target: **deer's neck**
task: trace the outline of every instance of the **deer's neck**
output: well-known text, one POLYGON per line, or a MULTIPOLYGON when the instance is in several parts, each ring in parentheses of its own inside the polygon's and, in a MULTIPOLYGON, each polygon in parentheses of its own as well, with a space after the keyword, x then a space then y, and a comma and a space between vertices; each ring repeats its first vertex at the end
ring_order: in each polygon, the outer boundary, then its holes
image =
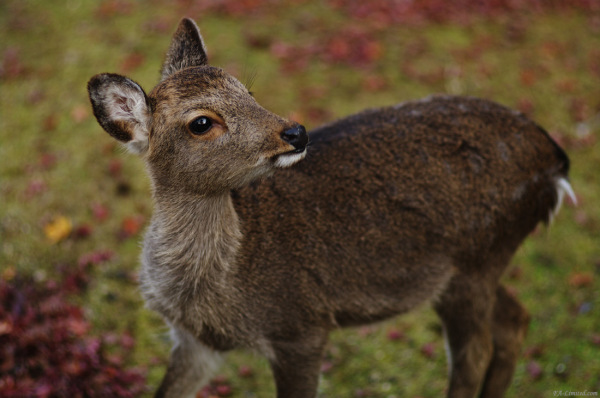
POLYGON ((183 303, 216 300, 227 295, 226 290, 234 288, 228 279, 235 271, 235 261, 241 240, 239 221, 229 194, 210 196, 196 196, 189 194, 170 195, 157 192, 155 196, 155 212, 144 242, 143 268, 141 277, 142 287, 150 306, 164 313, 170 310, 163 306, 168 303, 174 307, 183 303))

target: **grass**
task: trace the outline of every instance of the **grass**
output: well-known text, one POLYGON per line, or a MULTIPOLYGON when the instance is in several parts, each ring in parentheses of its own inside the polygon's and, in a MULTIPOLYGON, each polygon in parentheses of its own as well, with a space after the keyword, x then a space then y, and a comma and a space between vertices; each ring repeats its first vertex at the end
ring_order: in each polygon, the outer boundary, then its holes
MULTIPOLYGON (((600 169, 600 25, 598 12, 567 11, 495 15, 493 19, 475 16, 468 20, 379 26, 368 21, 359 21, 322 1, 300 1, 293 6, 279 5, 246 12, 242 2, 229 1, 233 10, 202 9, 199 2, 133 1, 6 1, 0 3, 0 183, 0 277, 10 279, 15 272, 32 275, 38 280, 60 277, 59 267, 76 265, 79 256, 98 250, 112 250, 116 255, 108 262, 93 269, 93 284, 76 301, 83 306, 97 333, 129 331, 135 338, 136 346, 126 363, 146 367, 151 390, 161 379, 169 347, 164 323, 144 308, 136 284, 140 237, 152 208, 147 177, 139 159, 125 153, 101 129, 92 117, 85 88, 87 80, 94 74, 107 71, 127 74, 149 91, 158 78, 158 70, 176 23, 183 14, 197 19, 207 44, 211 61, 251 84, 255 96, 266 108, 283 115, 290 115, 310 127, 368 107, 392 104, 439 92, 483 96, 527 112, 565 146, 572 160, 571 181, 580 201, 579 207, 565 206, 551 227, 531 236, 516 255, 506 281, 534 316, 508 397, 548 397, 555 391, 600 391, 600 219, 598 173, 600 169), (349 37, 376 47, 372 53, 331 59, 331 39, 349 37), (56 243, 50 242, 43 228, 61 216, 71 221, 73 229, 56 243), (91 232, 84 237, 77 234, 84 227, 91 232), (287 55, 276 50, 287 45, 287 55)), ((446 387, 446 366, 439 322, 427 305, 411 314, 368 328, 333 333, 320 388, 320 397, 357 396, 380 397, 439 397, 446 387), (388 338, 398 332, 401 338, 388 338)), ((222 371, 237 398, 274 395, 267 362, 251 353, 232 353, 222 371), (250 365, 253 376, 240 377, 238 368, 250 365)))

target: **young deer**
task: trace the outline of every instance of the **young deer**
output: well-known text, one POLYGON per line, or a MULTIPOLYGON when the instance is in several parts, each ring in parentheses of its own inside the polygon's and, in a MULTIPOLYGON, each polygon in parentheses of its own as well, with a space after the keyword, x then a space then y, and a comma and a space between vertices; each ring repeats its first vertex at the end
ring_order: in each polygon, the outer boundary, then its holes
POLYGON ((547 222, 558 209, 564 194, 574 195, 567 180, 569 159, 544 130, 518 113, 491 102, 473 98, 442 96, 364 112, 313 130, 309 139, 303 127, 263 109, 241 83, 220 69, 208 65, 203 41, 193 20, 183 19, 174 35, 163 66, 161 81, 148 95, 131 79, 113 74, 101 74, 91 78, 88 87, 95 117, 107 132, 145 160, 151 179, 155 211, 144 241, 141 275, 142 292, 150 308, 159 312, 170 325, 175 344, 167 371, 156 397, 192 397, 220 363, 221 353, 243 346, 261 352, 271 363, 278 397, 315 397, 321 360, 330 330, 384 320, 430 299, 443 322, 451 369, 448 397, 499 397, 508 388, 530 316, 498 281, 517 247, 540 221, 547 222))

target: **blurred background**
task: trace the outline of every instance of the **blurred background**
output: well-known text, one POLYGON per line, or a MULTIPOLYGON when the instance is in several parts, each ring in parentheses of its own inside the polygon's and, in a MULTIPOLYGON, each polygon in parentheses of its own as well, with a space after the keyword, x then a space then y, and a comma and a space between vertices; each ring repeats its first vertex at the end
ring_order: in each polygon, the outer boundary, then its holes
MULTIPOLYGON (((572 161, 571 181, 580 204, 567 203, 550 228, 541 227, 520 249, 504 279, 533 315, 530 330, 508 397, 546 397, 569 392, 600 392, 600 147, 600 2, 596 0, 420 0, 319 0, 178 0, 102 0, 1 0, 0 5, 0 396, 150 396, 163 374, 170 346, 164 322, 144 308, 136 283, 141 238, 152 211, 148 180, 141 160, 124 152, 96 123, 87 98, 86 83, 92 75, 106 71, 128 75, 149 91, 158 80, 160 65, 174 29, 183 15, 196 20, 204 37, 211 63, 238 77, 266 108, 312 127, 368 107, 390 105, 436 93, 464 94, 488 98, 522 111, 542 125, 568 152, 572 161)), ((440 324, 427 304, 421 309, 382 324, 334 333, 322 368, 320 397, 440 397, 446 389, 447 370, 440 324)), ((219 374, 198 396, 262 397, 275 395, 267 362, 256 355, 233 352, 219 374)))

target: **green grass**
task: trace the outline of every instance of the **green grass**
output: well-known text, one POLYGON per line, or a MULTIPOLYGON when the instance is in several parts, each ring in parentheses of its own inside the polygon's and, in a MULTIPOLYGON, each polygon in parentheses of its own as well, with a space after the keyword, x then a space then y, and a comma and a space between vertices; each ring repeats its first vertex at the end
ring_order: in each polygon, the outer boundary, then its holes
MULTIPOLYGON (((467 24, 419 24, 414 26, 364 27, 360 29, 380 44, 381 54, 366 65, 330 62, 321 53, 309 54, 305 67, 290 71, 270 50, 280 41, 299 51, 311 44, 315 46, 358 22, 320 1, 307 1, 293 7, 280 5, 245 17, 207 12, 162 1, 27 1, 7 0, 0 3, 0 55, 4 57, 0 93, 0 277, 10 277, 8 270, 34 275, 39 281, 59 276, 60 265, 72 266, 82 254, 105 248, 115 252, 114 259, 94 269, 92 286, 77 301, 84 306, 96 333, 129 331, 136 339, 136 348, 127 363, 148 368, 148 383, 153 389, 161 378, 169 347, 165 326, 157 316, 144 309, 135 281, 141 232, 123 240, 118 235, 125 217, 138 216, 148 220, 152 210, 148 181, 141 160, 125 153, 95 122, 87 100, 86 82, 94 74, 107 71, 126 73, 149 91, 155 82, 171 34, 182 14, 196 18, 207 44, 211 62, 238 76, 244 82, 253 80, 252 92, 266 108, 283 115, 294 115, 309 127, 369 107, 392 104, 439 92, 482 96, 526 111, 565 145, 572 161, 571 181, 581 203, 576 209, 566 205, 552 226, 530 237, 512 262, 519 272, 513 272, 506 282, 534 316, 524 351, 508 397, 549 397, 556 391, 600 391, 600 297, 598 280, 600 276, 600 151, 597 143, 600 133, 600 34, 597 16, 574 12, 502 16, 494 20, 475 19, 467 24), (58 216, 69 218, 75 227, 89 225, 93 231, 85 240, 70 236, 53 245, 44 234, 44 226, 58 216), (526 367, 533 360, 544 370, 540 379, 534 379, 526 367), (93 214, 96 206, 106 207, 109 216, 102 221, 93 214), (122 162, 121 173, 109 172, 113 163, 122 162), (590 275, 589 283, 576 283, 577 275, 590 275), (382 84, 369 85, 370 78, 382 84)), ((323 374, 320 390, 321 397, 354 397, 358 390, 370 397, 439 397, 446 387, 447 372, 439 321, 426 305, 415 312, 367 329, 334 332, 326 358, 332 368, 323 374), (386 335, 392 329, 403 331, 403 339, 390 342, 386 335), (425 344, 432 344, 432 356, 421 352, 425 344)), ((273 396, 273 387, 266 361, 252 354, 233 352, 223 370, 238 397, 273 396), (244 364, 253 368, 253 377, 239 378, 237 369, 244 364)))

